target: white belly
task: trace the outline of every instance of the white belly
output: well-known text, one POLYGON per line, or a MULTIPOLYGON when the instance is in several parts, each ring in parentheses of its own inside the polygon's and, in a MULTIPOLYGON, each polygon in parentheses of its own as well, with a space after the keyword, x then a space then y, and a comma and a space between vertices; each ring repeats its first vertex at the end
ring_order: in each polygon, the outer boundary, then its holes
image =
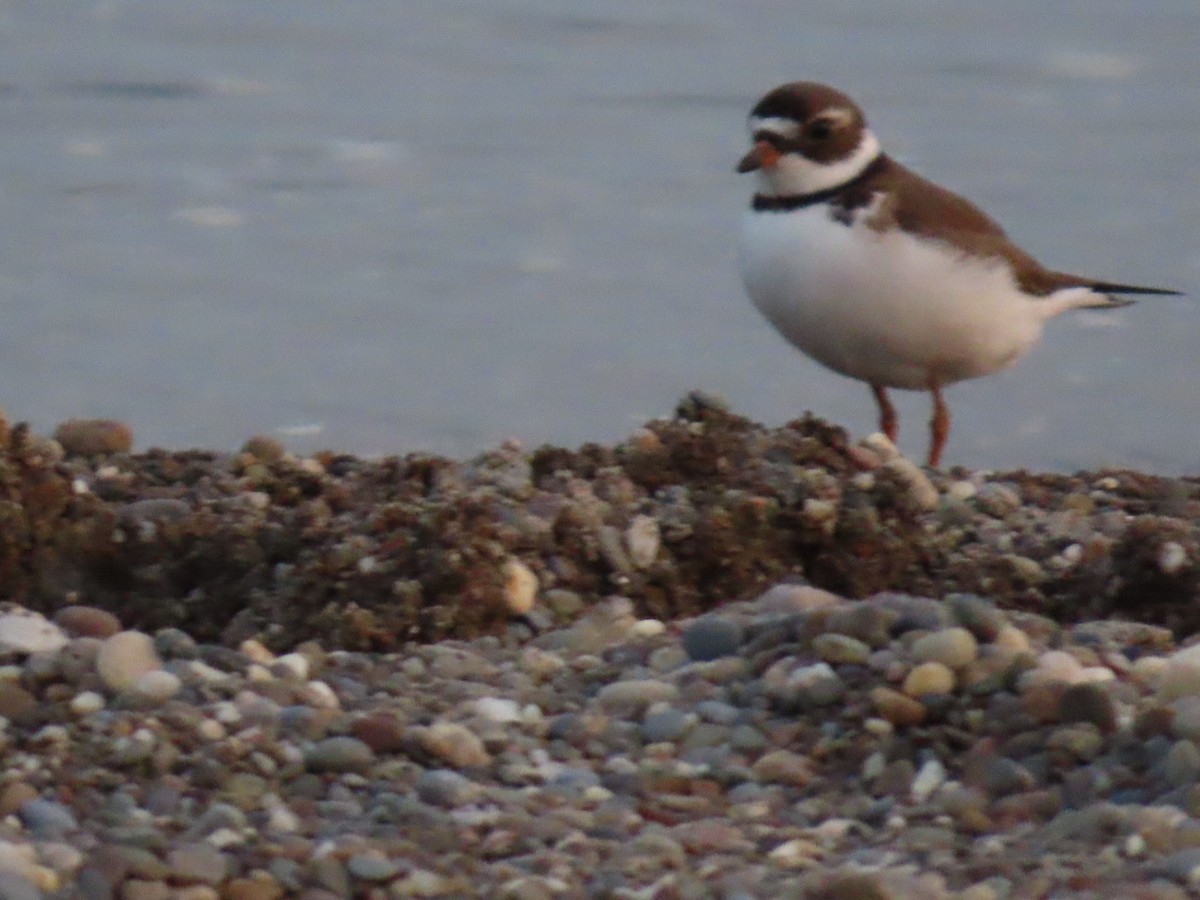
POLYGON ((845 375, 883 386, 918 389, 988 374, 1012 364, 1037 343, 1049 306, 1022 293, 1005 265, 965 259, 945 244, 915 238, 899 230, 875 231, 860 222, 847 226, 830 218, 824 205, 787 212, 747 212, 743 226, 740 259, 742 278, 755 307, 795 346, 819 362, 845 375))

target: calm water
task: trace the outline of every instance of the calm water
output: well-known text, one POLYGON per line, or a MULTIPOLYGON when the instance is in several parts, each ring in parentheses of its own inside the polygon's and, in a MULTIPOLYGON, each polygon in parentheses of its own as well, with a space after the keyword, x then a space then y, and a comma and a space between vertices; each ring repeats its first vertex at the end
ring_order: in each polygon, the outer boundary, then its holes
MULTIPOLYGON (((1200 3, 1040 2, 588 2, 205 0, 21 1, 0 8, 0 290, 0 408, 45 430, 71 415, 109 415, 132 423, 140 446, 235 448, 250 433, 275 432, 299 452, 325 446, 373 454, 425 449, 464 456, 513 435, 529 445, 618 439, 694 386, 729 397, 738 411, 775 425, 809 408, 860 433, 874 426, 870 392, 803 359, 771 331, 745 299, 734 271, 733 242, 750 186, 733 174, 748 106, 771 85, 802 77, 828 81, 859 98, 892 155, 979 201, 1045 262, 1064 269, 1188 290, 1190 300, 1151 300, 1114 314, 1083 313, 1053 324, 1043 345, 1015 371, 949 391, 956 422, 946 459, 976 466, 1078 467, 1125 463, 1167 472, 1200 471, 1200 56, 1200 3)), ((901 402, 902 446, 923 455, 927 401, 910 395, 901 402)))

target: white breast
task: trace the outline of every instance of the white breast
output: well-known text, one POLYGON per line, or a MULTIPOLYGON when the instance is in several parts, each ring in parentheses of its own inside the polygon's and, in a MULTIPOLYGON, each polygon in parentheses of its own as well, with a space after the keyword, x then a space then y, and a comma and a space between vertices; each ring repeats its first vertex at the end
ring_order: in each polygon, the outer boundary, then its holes
POLYGON ((888 387, 924 389, 934 380, 941 384, 988 374, 1012 364, 1037 341, 1050 306, 1021 292, 1005 263, 964 257, 948 244, 918 238, 896 229, 873 231, 859 218, 850 227, 831 218, 824 204, 788 212, 748 211, 743 224, 740 260, 743 281, 754 304, 791 343, 822 364, 851 377, 888 387))

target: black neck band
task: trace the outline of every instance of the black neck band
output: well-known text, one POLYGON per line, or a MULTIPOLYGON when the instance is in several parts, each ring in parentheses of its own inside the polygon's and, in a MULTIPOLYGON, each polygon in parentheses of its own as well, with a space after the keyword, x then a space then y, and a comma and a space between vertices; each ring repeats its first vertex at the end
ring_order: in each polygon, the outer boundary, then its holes
POLYGON ((751 207, 756 211, 790 211, 805 208, 831 199, 846 190, 874 175, 883 164, 885 157, 880 153, 866 168, 852 179, 837 186, 805 194, 781 196, 771 196, 755 193, 751 207))

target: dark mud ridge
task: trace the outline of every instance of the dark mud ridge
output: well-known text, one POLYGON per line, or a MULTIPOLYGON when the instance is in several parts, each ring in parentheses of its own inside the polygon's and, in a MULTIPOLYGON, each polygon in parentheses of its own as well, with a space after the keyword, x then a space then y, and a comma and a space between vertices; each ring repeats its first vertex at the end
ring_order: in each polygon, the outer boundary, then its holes
POLYGON ((128 629, 179 628, 198 639, 235 645, 251 637, 280 650, 314 638, 327 648, 389 651, 411 642, 475 636, 516 626, 537 632, 564 624, 601 597, 626 596, 641 616, 670 620, 753 596, 789 578, 858 599, 886 591, 938 597, 967 592, 1065 622, 1121 617, 1170 627, 1178 640, 1200 630, 1200 485, 1197 480, 1115 471, 1072 474, 923 472, 880 439, 851 446, 844 431, 810 416, 773 429, 750 422, 699 396, 690 396, 671 419, 650 422, 621 444, 574 449, 502 447, 465 462, 418 454, 370 460, 330 452, 299 460, 268 439, 254 439, 237 455, 199 451, 128 453, 120 425, 77 423, 50 441, 13 428, 0 459, 0 597, 48 613, 75 602, 111 610, 128 629))

